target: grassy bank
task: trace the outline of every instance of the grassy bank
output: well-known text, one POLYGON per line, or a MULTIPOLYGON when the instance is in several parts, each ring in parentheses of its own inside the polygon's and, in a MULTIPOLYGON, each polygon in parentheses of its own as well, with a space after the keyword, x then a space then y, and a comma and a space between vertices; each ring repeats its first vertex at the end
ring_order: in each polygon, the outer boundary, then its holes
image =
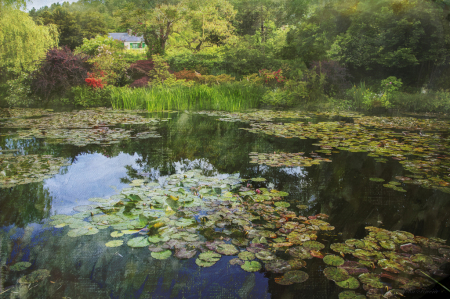
POLYGON ((181 86, 166 87, 160 86, 149 88, 114 88, 111 93, 111 102, 114 109, 145 109, 149 111, 176 110, 190 110, 197 109, 233 111, 252 108, 258 108, 262 97, 266 89, 262 86, 244 85, 236 82, 213 86, 201 85, 195 85, 191 87, 181 86))

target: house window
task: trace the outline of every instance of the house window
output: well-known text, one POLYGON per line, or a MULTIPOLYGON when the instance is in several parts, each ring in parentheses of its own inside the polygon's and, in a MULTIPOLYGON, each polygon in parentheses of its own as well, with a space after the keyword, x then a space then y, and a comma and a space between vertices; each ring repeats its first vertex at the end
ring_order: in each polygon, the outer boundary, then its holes
POLYGON ((133 49, 139 49, 139 43, 130 43, 130 48, 133 49))

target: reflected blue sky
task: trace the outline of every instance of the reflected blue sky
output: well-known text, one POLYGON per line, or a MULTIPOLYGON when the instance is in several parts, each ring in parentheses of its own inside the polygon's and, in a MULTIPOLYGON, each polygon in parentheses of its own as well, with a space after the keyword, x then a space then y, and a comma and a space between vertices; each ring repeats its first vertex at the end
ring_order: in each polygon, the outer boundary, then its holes
POLYGON ((58 174, 51 178, 45 181, 44 188, 47 188, 54 199, 52 206, 51 214, 66 214, 74 212, 73 207, 80 205, 92 204, 88 199, 94 197, 107 197, 117 193, 112 186, 120 190, 129 186, 120 182, 120 178, 127 177, 125 165, 130 165, 135 169, 140 169, 139 165, 135 161, 141 157, 137 154, 132 155, 121 153, 115 157, 107 157, 101 154, 96 153, 94 154, 85 154, 79 155, 74 163, 66 169, 68 170, 62 174, 58 174))

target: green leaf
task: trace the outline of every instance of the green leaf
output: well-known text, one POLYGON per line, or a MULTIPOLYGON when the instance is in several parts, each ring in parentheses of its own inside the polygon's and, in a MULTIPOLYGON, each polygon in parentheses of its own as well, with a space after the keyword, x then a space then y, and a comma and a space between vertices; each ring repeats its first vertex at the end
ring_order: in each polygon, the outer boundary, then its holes
POLYGON ((164 250, 166 251, 156 252, 151 252, 151 256, 156 259, 163 260, 169 258, 172 254, 173 253, 169 250, 164 250))
POLYGON ((259 262, 255 261, 245 261, 245 262, 241 267, 244 271, 251 272, 255 272, 260 270, 262 266, 261 265, 259 262))
POLYGON ((143 237, 138 237, 131 239, 127 242, 127 245, 131 247, 145 247, 150 245, 150 244, 147 237, 141 236, 143 237))
POLYGON ((324 262, 329 265, 334 266, 339 266, 344 264, 344 259, 341 258, 341 257, 334 255, 326 255, 323 259, 324 262))
POLYGON ((122 240, 112 240, 114 241, 110 241, 105 244, 106 247, 118 247, 123 245, 124 241, 122 240))

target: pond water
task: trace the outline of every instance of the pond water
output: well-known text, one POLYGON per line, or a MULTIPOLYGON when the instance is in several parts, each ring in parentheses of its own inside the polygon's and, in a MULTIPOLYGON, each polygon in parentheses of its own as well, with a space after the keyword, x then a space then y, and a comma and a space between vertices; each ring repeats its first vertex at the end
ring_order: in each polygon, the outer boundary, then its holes
POLYGON ((88 117, 88 126, 74 115, 40 111, 36 113, 8 115, 0 122, 0 266, 0 298, 366 298, 400 298, 399 292, 406 298, 421 298, 428 295, 450 297, 433 281, 445 279, 449 273, 450 196, 449 192, 448 119, 414 123, 417 119, 405 117, 400 121, 346 117, 323 114, 276 114, 271 117, 249 117, 236 114, 169 112, 154 114, 113 114, 109 119, 88 117), (403 146, 410 144, 409 153, 402 152, 393 143, 403 146), (330 271, 348 270, 342 279, 330 271), (362 145, 362 132, 372 137, 362 145), (346 249, 336 249, 336 242, 346 249), (360 148, 351 147, 360 141, 360 148))

